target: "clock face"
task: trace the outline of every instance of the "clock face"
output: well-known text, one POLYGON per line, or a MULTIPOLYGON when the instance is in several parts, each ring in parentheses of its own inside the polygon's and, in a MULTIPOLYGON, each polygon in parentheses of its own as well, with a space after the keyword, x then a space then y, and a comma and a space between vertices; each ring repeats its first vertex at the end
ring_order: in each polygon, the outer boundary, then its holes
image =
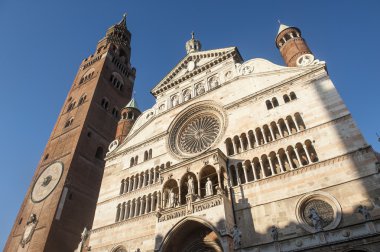
POLYGON ((55 188, 60 180, 61 177, 63 172, 63 163, 61 162, 55 162, 47 167, 39 176, 36 181, 34 185, 32 190, 31 197, 32 201, 36 203, 40 202, 49 196, 50 194, 55 188))
POLYGON ((298 58, 296 62, 297 66, 306 66, 311 64, 314 60, 314 56, 311 54, 306 54, 302 55, 298 58))

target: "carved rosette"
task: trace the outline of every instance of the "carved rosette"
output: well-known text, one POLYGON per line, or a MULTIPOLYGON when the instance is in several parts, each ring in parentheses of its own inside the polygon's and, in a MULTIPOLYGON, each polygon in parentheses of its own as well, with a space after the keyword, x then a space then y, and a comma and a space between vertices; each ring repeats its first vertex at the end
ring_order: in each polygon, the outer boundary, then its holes
POLYGON ((169 129, 168 146, 172 154, 179 158, 186 158, 194 156, 208 150, 220 141, 226 126, 226 119, 223 110, 213 102, 201 102, 195 104, 187 109, 176 118, 169 129))
POLYGON ((318 191, 313 193, 307 194, 300 198, 297 204, 296 209, 296 215, 297 219, 300 224, 305 230, 313 233, 320 230, 315 230, 315 223, 313 223, 311 212, 312 208, 317 214, 320 221, 320 226, 322 230, 330 230, 336 228, 340 222, 341 218, 341 209, 340 205, 336 199, 328 193, 322 191, 318 191))

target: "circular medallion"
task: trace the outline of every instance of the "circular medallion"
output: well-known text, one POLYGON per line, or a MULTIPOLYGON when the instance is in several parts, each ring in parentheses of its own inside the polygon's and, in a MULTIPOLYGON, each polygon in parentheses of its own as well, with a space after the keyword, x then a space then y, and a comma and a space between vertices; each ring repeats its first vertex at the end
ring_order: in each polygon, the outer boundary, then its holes
POLYGON ((298 57, 298 58, 296 62, 297 66, 306 66, 311 64, 314 60, 314 56, 311 54, 305 54, 298 57))
POLYGON ((188 62, 187 67, 187 69, 190 73, 190 71, 194 70, 196 65, 194 61, 189 61, 191 62, 188 62))
POLYGON ((168 143, 171 153, 180 158, 186 158, 194 156, 207 150, 214 146, 220 139, 226 123, 225 116, 221 108, 220 108, 211 102, 201 102, 192 106, 179 115, 176 118, 170 127, 169 132, 168 143))
POLYGON ((33 186, 33 188, 31 194, 31 200, 36 203, 40 202, 50 195, 50 194, 55 188, 60 180, 61 177, 63 172, 63 163, 61 162, 55 162, 47 167, 39 176, 33 186))
POLYGON ((337 200, 326 192, 319 191, 317 192, 305 195, 298 201, 296 208, 296 216, 298 221, 302 227, 306 230, 310 232, 318 232, 324 230, 329 230, 337 227, 341 219, 341 208, 337 200))
POLYGON ((119 144, 119 142, 116 138, 115 140, 111 142, 108 148, 109 152, 111 152, 117 148, 119 144))

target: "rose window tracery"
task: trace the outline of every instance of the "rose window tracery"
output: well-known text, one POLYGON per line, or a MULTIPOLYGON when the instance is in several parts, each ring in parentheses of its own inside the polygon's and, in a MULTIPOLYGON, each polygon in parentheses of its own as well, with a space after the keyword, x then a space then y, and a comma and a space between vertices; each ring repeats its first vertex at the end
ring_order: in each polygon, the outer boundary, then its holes
POLYGON ((322 228, 328 226, 334 219, 334 211, 331 205, 326 202, 322 200, 316 199, 315 199, 306 203, 303 210, 303 213, 305 217, 305 221, 308 225, 313 226, 313 223, 311 218, 309 218, 311 209, 315 209, 317 213, 322 220, 322 228))
POLYGON ((169 129, 169 135, 167 139, 167 143, 171 154, 178 158, 185 158, 192 157, 205 151, 211 148, 220 141, 226 126, 226 117, 223 109, 214 103, 209 101, 205 101, 193 105, 184 111, 174 120, 169 129))
POLYGON ((182 151, 190 153, 196 153, 205 150, 210 147, 217 137, 219 133, 220 129, 220 125, 217 119, 213 116, 207 115, 208 116, 203 116, 195 118, 188 123, 183 129, 179 136, 179 146, 182 151))

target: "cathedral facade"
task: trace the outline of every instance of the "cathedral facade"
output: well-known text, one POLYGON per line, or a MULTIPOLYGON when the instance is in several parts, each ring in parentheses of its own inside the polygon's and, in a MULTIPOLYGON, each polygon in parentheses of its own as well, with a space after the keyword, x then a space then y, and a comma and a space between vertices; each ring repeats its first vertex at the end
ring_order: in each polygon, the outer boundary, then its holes
MULTIPOLYGON (((379 176, 380 166, 378 154, 367 144, 328 75, 326 63, 315 58, 298 28, 280 25, 275 44, 284 59, 286 66, 281 66, 264 59, 244 60, 236 47, 202 51, 201 42, 193 36, 186 44, 186 54, 179 62, 150 92, 157 100, 149 110, 140 111, 135 100, 131 98, 135 71, 129 64, 130 46, 130 33, 125 29, 125 18, 111 29, 97 47, 99 55, 82 64, 103 64, 107 71, 99 73, 105 83, 92 85, 107 86, 113 90, 101 90, 95 100, 89 99, 98 108, 113 114, 108 107, 118 102, 115 118, 110 125, 84 123, 83 132, 90 128, 97 139, 102 129, 114 131, 101 139, 109 142, 97 203, 83 211, 85 216, 89 211, 91 220, 70 224, 71 203, 65 198, 69 190, 75 190, 75 172, 66 180, 67 171, 76 171, 57 154, 51 162, 42 163, 36 174, 36 179, 19 215, 30 216, 28 221, 14 227, 7 244, 6 251, 74 251, 115 252, 160 251, 164 252, 201 251, 342 251, 380 251, 379 197, 380 193, 379 176), (67 235, 72 245, 63 249, 58 245, 52 250, 47 248, 66 239, 50 230, 45 238, 41 222, 51 223, 51 228, 71 230, 72 237, 67 235), (52 213, 43 215, 39 204, 46 201, 51 205, 52 213), (57 217, 58 212, 69 221, 66 227, 57 217), (108 92, 115 95, 101 99, 108 92), (36 247, 41 240, 44 246, 36 247), (125 94, 116 96, 124 90, 125 94)), ((74 88, 89 72, 80 71, 74 88)), ((88 114, 99 113, 90 107, 88 114)), ((78 154, 77 160, 85 159, 78 154)), ((95 159, 100 156, 95 150, 95 159)))

